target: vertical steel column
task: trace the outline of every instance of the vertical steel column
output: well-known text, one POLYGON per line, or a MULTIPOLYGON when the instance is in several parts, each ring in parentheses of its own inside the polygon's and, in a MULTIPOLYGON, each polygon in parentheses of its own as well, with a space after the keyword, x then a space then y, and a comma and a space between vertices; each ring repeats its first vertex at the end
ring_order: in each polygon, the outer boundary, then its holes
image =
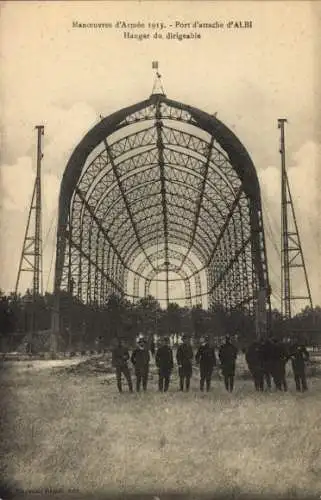
POLYGON ((312 299, 302 247, 292 198, 285 163, 285 143, 284 124, 288 121, 282 118, 278 120, 278 126, 281 130, 281 145, 280 149, 281 159, 281 211, 282 233, 282 246, 281 285, 281 309, 282 313, 286 319, 290 319, 292 315, 292 300, 308 300, 312 309, 312 299), (292 294, 291 285, 291 270, 295 268, 299 268, 303 269, 304 276, 306 287, 306 294, 298 296, 292 294))
POLYGON ((35 127, 37 130, 37 163, 36 176, 25 234, 16 283, 15 291, 17 294, 21 273, 21 272, 26 271, 33 272, 33 295, 35 296, 43 292, 42 263, 42 238, 41 221, 42 217, 41 188, 41 161, 43 156, 42 151, 41 137, 44 135, 44 126, 40 125, 35 127), (31 228, 32 215, 34 211, 35 216, 34 223, 34 228, 31 228), (26 264, 26 268, 22 266, 26 264))
POLYGON ((28 333, 29 349, 31 349, 32 337, 37 328, 36 313, 36 297, 43 292, 43 273, 42 250, 42 217, 41 182, 41 161, 43 156, 42 151, 42 143, 41 139, 44 134, 44 125, 38 125, 34 128, 37 130, 37 160, 36 175, 26 228, 19 266, 15 290, 17 294, 22 271, 23 272, 33 272, 32 305, 31 325, 28 333), (34 212, 34 227, 32 227, 32 215, 34 212))
POLYGON ((278 120, 278 127, 281 131, 280 143, 281 165, 281 294, 282 292, 281 301, 281 313, 287 318, 291 318, 290 283, 289 254, 288 237, 288 213, 287 206, 289 202, 287 198, 286 181, 285 152, 285 136, 284 125, 287 121, 286 119, 282 118, 278 120))
POLYGON ((35 245, 34 266, 34 270, 33 285, 34 295, 38 294, 43 292, 42 253, 42 233, 41 229, 42 221, 41 177, 41 163, 43 156, 41 139, 44 134, 44 125, 39 125, 35 127, 37 130, 37 164, 36 187, 36 198, 35 221, 35 245))

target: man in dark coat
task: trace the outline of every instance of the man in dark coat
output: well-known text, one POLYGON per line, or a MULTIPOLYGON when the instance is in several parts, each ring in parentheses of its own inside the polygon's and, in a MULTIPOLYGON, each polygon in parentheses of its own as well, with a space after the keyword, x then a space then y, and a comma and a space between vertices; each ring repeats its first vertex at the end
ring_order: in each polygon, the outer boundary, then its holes
POLYGON ((113 349, 112 354, 112 366, 115 367, 116 371, 117 385, 119 392, 122 392, 122 374, 124 375, 128 384, 129 390, 130 392, 134 392, 133 391, 131 376, 130 371, 128 367, 129 353, 127 348, 123 346, 122 340, 118 338, 117 346, 113 349))
POLYGON ((229 336, 227 336, 224 344, 220 347, 219 354, 220 363, 221 363, 222 372, 224 379, 225 387, 227 391, 232 392, 234 387, 235 366, 237 355, 237 349, 232 343, 229 336))
POLYGON ((271 363, 272 375, 275 386, 277 390, 287 391, 286 370, 286 364, 288 360, 288 354, 286 346, 283 342, 279 341, 275 338, 272 338, 271 359, 271 363))
POLYGON ((296 390, 302 392, 306 391, 308 389, 307 385, 305 367, 306 364, 309 360, 309 354, 305 346, 299 343, 300 342, 295 342, 291 349, 289 357, 290 357, 296 386, 296 390))
POLYGON ((149 366, 150 358, 149 351, 144 338, 140 338, 137 344, 137 348, 133 352, 131 358, 132 364, 134 365, 136 378, 136 391, 140 393, 141 382, 145 392, 147 390, 147 386, 149 370, 149 366))
POLYGON ((264 380, 263 357, 263 351, 262 346, 257 340, 251 344, 246 352, 246 361, 250 372, 253 378, 256 391, 263 391, 264 387, 264 380))
POLYGON ((176 355, 177 364, 179 369, 180 387, 180 391, 184 391, 184 381, 185 383, 186 391, 189 391, 190 385, 190 381, 192 374, 192 369, 193 351, 188 338, 185 334, 182 338, 183 343, 178 347, 176 355))
POLYGON ((169 387, 171 373, 173 369, 173 355, 172 350, 170 346, 169 337, 164 337, 162 344, 157 350, 155 359, 156 365, 159 371, 159 392, 167 392, 169 387))
POLYGON ((213 372, 214 366, 216 366, 216 359, 215 350, 211 345, 210 347, 209 337, 205 336, 204 341, 200 346, 197 352, 195 357, 196 361, 200 366, 200 390, 204 392, 204 383, 206 380, 206 390, 208 391, 210 390, 211 380, 213 372))

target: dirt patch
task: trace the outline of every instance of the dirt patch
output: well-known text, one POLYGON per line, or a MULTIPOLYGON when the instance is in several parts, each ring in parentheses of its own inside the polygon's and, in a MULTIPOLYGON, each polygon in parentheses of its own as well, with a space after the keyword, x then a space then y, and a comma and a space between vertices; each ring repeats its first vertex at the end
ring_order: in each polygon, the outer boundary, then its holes
POLYGON ((54 370, 55 374, 89 375, 106 374, 110 374, 114 373, 114 369, 111 365, 111 359, 102 355, 97 355, 83 361, 81 361, 75 364, 63 367, 56 367, 54 370))

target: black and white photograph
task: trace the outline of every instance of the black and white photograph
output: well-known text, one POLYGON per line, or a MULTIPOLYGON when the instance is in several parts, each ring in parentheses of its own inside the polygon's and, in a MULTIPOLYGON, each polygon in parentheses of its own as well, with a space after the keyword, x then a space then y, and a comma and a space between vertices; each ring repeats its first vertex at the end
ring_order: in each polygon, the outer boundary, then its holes
POLYGON ((0 361, 1 375, 0 500, 72 499, 193 500, 316 500, 321 498, 321 1, 151 1, 52 1, 5 1, 0 1, 0 235, 0 361))

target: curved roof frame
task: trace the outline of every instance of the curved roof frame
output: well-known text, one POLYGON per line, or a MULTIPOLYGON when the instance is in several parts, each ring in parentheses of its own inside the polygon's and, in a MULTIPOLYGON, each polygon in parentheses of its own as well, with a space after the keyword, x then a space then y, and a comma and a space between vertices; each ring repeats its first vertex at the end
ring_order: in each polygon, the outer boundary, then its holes
MULTIPOLYGON (((214 205, 217 211, 219 211, 219 208, 211 201, 213 200, 209 200, 210 203, 214 205)), ((221 215, 222 219, 223 221, 224 219, 223 214, 221 215)), ((194 190, 195 188, 192 186, 189 187, 194 190)), ((106 214, 103 214, 103 218, 105 215, 106 214)), ((125 231, 127 232, 127 228, 125 231)), ((205 225, 208 226, 208 224, 205 225)), ((136 241, 135 239, 134 241, 136 241)))
MULTIPOLYGON (((137 166, 131 162, 141 156, 143 158, 151 152, 155 150, 155 138, 151 136, 150 132, 155 130, 154 125, 146 127, 142 130, 131 133, 114 142, 110 143, 109 147, 112 153, 115 151, 119 154, 112 154, 114 160, 119 168, 123 169, 124 164, 128 173, 137 166), (144 141, 143 134, 151 140, 144 141), (127 168, 127 163, 131 163, 131 169, 127 168), (143 148, 143 152, 139 151, 135 152, 143 148), (124 156, 125 159, 118 160, 124 156)), ((227 156, 223 150, 219 149, 218 144, 209 142, 183 130, 177 130, 163 125, 162 131, 169 132, 170 141, 163 143, 167 146, 177 147, 191 152, 195 158, 201 159, 205 159, 205 153, 211 144, 211 162, 220 167, 219 175, 224 176, 222 168, 228 166, 232 169, 227 156), (184 145, 182 148, 182 141, 184 145)), ((105 147, 84 167, 77 184, 80 187, 85 186, 86 190, 91 185, 93 178, 99 177, 102 171, 110 162, 105 147), (105 156, 106 157, 101 164, 100 160, 105 156)), ((230 182, 228 176, 225 176, 226 182, 230 182)))
MULTIPOLYGON (((192 134, 185 134, 181 131, 177 131, 173 129, 169 128, 165 128, 168 130, 173 134, 176 133, 176 138, 178 134, 179 136, 183 135, 188 138, 185 141, 185 143, 188 143, 188 141, 197 139, 196 138, 196 137, 191 135, 192 134)), ((204 141, 203 141, 198 138, 197 138, 198 142, 204 144, 204 141)), ((127 136, 124 137, 126 138, 122 138, 121 141, 123 141, 127 139, 129 137, 127 136)), ((151 127, 147 128, 148 132, 152 131, 151 130, 151 127)), ((179 142, 180 141, 176 140, 176 144, 179 144, 179 142)), ((224 156, 218 151, 218 154, 221 154, 222 158, 224 156)), ((106 151, 102 152, 101 151, 100 155, 105 152, 106 151)), ((216 173, 221 171, 219 171, 215 170, 216 173)), ((226 157, 225 156, 224 161, 226 161, 226 157)), ((205 143, 208 147, 208 142, 207 144, 205 143)), ((145 131, 146 129, 144 129, 144 133, 145 131)), ((138 135, 140 133, 139 131, 138 135)))
MULTIPOLYGON (((228 230, 226 233, 230 247, 231 249, 232 244, 232 240, 230 236, 230 232, 228 230)), ((151 245, 154 241, 155 243, 157 238, 156 239, 155 233, 153 237, 149 242, 151 245)), ((127 248, 126 246, 126 252, 127 254, 132 251, 132 247, 127 248)), ((202 239, 202 244, 199 242, 197 242, 197 246, 203 247, 203 241, 202 239)), ((186 235, 187 239, 185 241, 189 244, 190 242, 188 238, 188 232, 186 235)), ((208 257, 209 256, 205 257, 205 262, 208 262, 208 257)), ((234 225, 234 221, 232 217, 231 220, 234 225)), ((136 247, 134 247, 134 251, 137 251, 136 247)), ((236 203, 237 210, 239 205, 237 204, 236 203)), ((241 219, 242 218, 243 214, 240 214, 241 219)), ((204 266, 209 265, 204 263, 204 266)), ((180 234, 182 237, 182 234, 180 230, 180 234)), ((129 243, 130 239, 126 241, 129 243)), ((135 241, 134 240, 133 245, 135 245, 135 241)), ((193 247, 196 247, 195 243, 193 247)), ((234 229, 234 234, 235 232, 235 227, 234 229)), ((205 254, 206 256, 206 252, 205 250, 205 254)), ((204 260, 204 256, 203 259, 201 260, 204 260)), ((225 239, 222 240, 225 241, 225 239)), ((212 243, 214 243, 213 240, 212 243)), ((240 190, 239 193, 240 195, 240 190)))
MULTIPOLYGON (((206 258, 206 257, 203 252, 203 249, 199 249, 194 246, 193 251, 193 252, 200 262, 203 262, 206 258)), ((187 244, 189 240, 180 239, 177 237, 172 236, 171 239, 170 244, 183 246, 182 245, 182 244, 185 240, 186 245, 187 244)), ((131 266, 140 253, 138 249, 136 249, 136 251, 132 253, 130 259, 128 263, 130 268, 131 268, 130 271, 133 272, 131 266)), ((149 245, 149 249, 150 248, 155 246, 155 241, 154 236, 150 236, 150 237, 145 240, 144 239, 145 244, 149 245)), ((169 246, 169 251, 174 251, 171 246, 170 248, 169 246)), ((134 272, 135 276, 139 277, 139 273, 135 273, 134 272)), ((196 266, 195 267, 194 271, 198 272, 198 270, 196 266)), ((145 276, 142 277, 145 278, 145 276)))
MULTIPOLYGON (((95 191, 97 184, 101 182, 103 177, 113 172, 111 167, 106 171, 106 167, 110 165, 110 156, 106 155, 106 149, 103 149, 97 156, 86 168, 76 186, 84 193, 95 191), (99 161, 105 156, 104 161, 99 161), (96 162, 100 162, 97 167, 96 162)), ((138 166, 141 169, 145 164, 148 168, 152 165, 158 166, 157 151, 154 144, 149 143, 149 147, 148 151, 135 153, 136 149, 131 149, 131 156, 127 156, 124 160, 112 156, 113 160, 117 159, 116 165, 118 169, 123 169, 123 165, 126 165, 125 173, 119 173, 122 180, 135 174, 138 166), (152 151, 154 154, 154 163, 148 156, 152 151), (137 161, 141 158, 145 159, 147 157, 148 161, 137 161), (131 168, 127 168, 127 164, 131 164, 131 168)), ((210 148, 210 166, 229 186, 233 189, 229 179, 233 170, 227 159, 212 143, 208 143, 204 141, 197 140, 202 146, 202 150, 210 148), (224 174, 223 166, 225 170, 228 166, 228 176, 224 174)), ((185 149, 189 151, 188 158, 193 159, 202 164, 207 160, 202 153, 197 152, 197 155, 189 146, 188 142, 185 149)), ((177 131, 176 138, 176 142, 174 146, 178 147, 178 141, 177 134, 182 137, 186 136, 194 140, 196 138, 190 134, 185 134, 181 131, 177 131)), ((173 149, 173 144, 168 143, 165 151, 173 151, 173 153, 182 154, 182 151, 173 149)), ((116 185, 116 178, 113 185, 111 185, 110 190, 116 185)), ((106 185, 104 185, 104 191, 106 191, 106 185)), ((123 140, 128 138, 126 136, 123 140)), ((180 166, 179 162, 177 165, 180 166)))
MULTIPOLYGON (((153 183, 157 181, 151 180, 147 181, 135 185, 128 190, 126 194, 132 193, 138 191, 149 183, 153 183)), ((121 197, 119 197, 113 202, 112 206, 108 206, 107 210, 103 213, 103 217, 107 217, 108 213, 114 209, 119 201, 121 201, 121 197)), ((100 207, 105 200, 108 196, 108 193, 104 193, 103 197, 99 200, 98 205, 95 213, 99 212, 98 216, 101 216, 100 207)), ((201 179, 201 176, 196 175, 193 171, 185 169, 191 175, 196 178, 201 179)), ((209 188, 213 188, 218 195, 218 191, 216 187, 210 183, 206 183, 209 188)), ((183 182, 178 180, 174 181, 167 179, 166 178, 167 182, 171 182, 174 184, 180 184, 183 182)), ((196 191, 200 191, 191 184, 188 184, 188 187, 196 191)), ((113 220, 113 221, 107 229, 108 231, 112 226, 114 221, 117 220, 117 215, 113 220)), ((222 199, 222 203, 226 206, 228 206, 227 200, 222 199)), ((133 175, 133 181, 137 179, 137 175, 133 175)), ((135 213, 132 215, 136 215, 136 211, 135 213)), ((138 200, 136 198, 135 202, 138 200)), ((132 201, 131 205, 134 203, 132 201)), ((225 218, 222 216, 223 220, 225 218)), ((221 210, 218 211, 221 212, 221 210)))
MULTIPOLYGON (((84 221, 81 227, 82 227, 85 229, 87 229, 83 232, 87 235, 85 236, 90 238, 91 231, 90 233, 89 228, 90 226, 85 228, 85 226, 84 221)), ((92 218, 87 215, 89 215, 87 212, 83 218, 88 220, 88 224, 91 225, 93 220, 92 218)), ((136 245, 137 241, 134 237, 133 240, 133 245, 136 245)), ((128 252, 127 247, 124 252, 125 253, 129 256, 128 252)), ((186 217, 183 218, 188 222, 191 220, 186 217)), ((211 242, 212 239, 208 233, 207 236, 211 242)), ((117 247, 118 241, 114 241, 114 245, 116 245, 117 247)), ((128 239, 127 238, 127 243, 128 243, 132 240, 128 239)), ((134 247, 134 250, 140 247, 136 246, 138 247, 134 247)), ((124 234, 126 231, 126 229, 124 229, 124 234)), ((122 239, 121 235, 120 238, 121 239, 122 239)), ((156 237, 155 240, 156 242, 156 237)))
MULTIPOLYGON (((131 150, 131 155, 122 160, 122 155, 115 157, 110 154, 111 149, 108 145, 109 155, 107 148, 101 151, 93 161, 89 164, 79 180, 77 184, 77 188, 87 195, 96 190, 98 184, 108 177, 108 174, 113 174, 111 163, 111 157, 119 170, 125 170, 119 174, 122 181, 136 174, 138 166, 141 172, 145 166, 147 170, 153 165, 158 167, 157 150, 156 144, 149 144, 149 149, 141 152, 139 147, 131 150), (153 158, 149 157, 153 152, 153 158), (99 163, 98 168, 95 162, 99 163), (129 164, 130 168, 127 168, 129 164)), ((175 156, 187 157, 189 161, 193 160, 202 165, 208 161, 211 169, 216 174, 233 190, 233 185, 228 177, 224 172, 222 167, 228 170, 229 177, 233 169, 226 158, 214 147, 214 139, 209 143, 202 141, 198 141, 209 149, 210 157, 207 158, 201 153, 193 151, 189 146, 185 148, 189 153, 172 148, 178 144, 165 143, 165 148, 166 152, 172 152, 175 156), (223 158, 223 162, 218 160, 219 157, 223 158)), ((117 183, 116 179, 113 179, 113 183, 107 185, 107 193, 116 187, 117 183)), ((179 131, 179 135, 195 138, 193 136, 179 131)), ((174 164, 174 166, 182 166, 180 162, 174 164)), ((106 192, 106 184, 103 191, 106 192)), ((189 169, 194 171, 194 167, 189 169)), ((201 173, 198 174, 202 177, 201 173)))
MULTIPOLYGON (((139 272, 139 271, 132 268, 131 269, 131 264, 129 261, 129 265, 125 267, 121 265, 122 269, 118 271, 120 274, 125 276, 127 272, 129 272, 133 273, 136 278, 141 279, 145 279, 146 277, 139 272)), ((201 261, 205 259, 205 255, 203 254, 201 250, 199 250, 194 247, 193 251, 198 258, 201 261)), ((171 239, 170 243, 173 244, 177 245, 181 245, 184 240, 180 239, 177 237, 172 236, 171 239)), ((151 239, 147 232, 146 237, 147 235, 146 240, 144 237, 144 243, 147 243, 151 242, 151 247, 154 240, 154 238, 151 239)), ((118 266, 119 262, 113 264, 113 267, 118 270, 118 266)), ((136 257, 134 256, 136 258, 139 252, 137 252, 136 257)), ((185 241, 188 242, 187 238, 185 241)), ((171 247, 169 250, 171 251, 171 247)), ((196 267, 195 270, 197 271, 196 267)))
MULTIPOLYGON (((133 253, 130 254, 130 257, 128 261, 129 266, 130 266, 132 262, 130 261, 135 260, 136 256, 141 252, 138 251, 140 250, 136 248, 133 253)), ((151 245, 156 241, 155 235, 153 235, 148 241, 147 243, 151 245)), ((241 214, 240 217, 244 224, 244 218, 241 214)), ((204 256, 199 259, 202 261, 204 261, 204 256)), ((227 247, 225 245, 225 251, 227 251, 227 247)), ((238 205, 238 211, 240 206, 241 205, 238 205)), ((187 243, 189 243, 189 241, 187 238, 187 243)), ((181 197, 184 199, 184 198, 182 195, 181 197)), ((131 249, 130 250, 131 252, 131 249)))
MULTIPOLYGON (((244 147, 232 132, 216 118, 195 108, 173 101, 162 95, 152 95, 149 99, 119 111, 104 119, 90 131, 76 148, 68 163, 62 180, 59 201, 58 227, 57 234, 57 251, 55 281, 55 292, 59 291, 64 265, 65 251, 68 237, 69 209, 74 191, 77 185, 87 158, 96 147, 106 138, 121 131, 129 124, 138 123, 148 119, 155 120, 155 109, 162 109, 161 120, 176 120, 180 122, 190 124, 208 133, 210 137, 214 137, 218 144, 226 153, 234 171, 236 172, 248 201, 251 236, 252 262, 257 276, 259 288, 267 289, 268 281, 266 263, 266 256, 262 254, 265 250, 259 185, 255 169, 244 147)), ((93 235, 93 242, 97 242, 101 236, 101 231, 97 228, 97 233, 93 235)), ((172 242, 180 239, 171 234, 172 242)), ((115 257, 121 261, 121 256, 116 253, 115 257)), ((175 150, 175 156, 180 155, 175 150)), ((175 133, 181 132, 175 129, 175 133)), ((144 228, 146 233, 148 226, 144 228)))
MULTIPOLYGON (((153 261, 163 260, 165 257, 164 249, 155 248, 157 249, 148 254, 150 258, 153 261)), ((177 261, 182 261, 185 255, 182 251, 175 250, 172 248, 170 248, 171 258, 177 261)), ((198 274, 198 270, 196 264, 190 258, 186 258, 186 265, 193 273, 195 270, 195 274, 198 274)), ((149 263, 145 260, 143 260, 136 269, 140 274, 148 267, 149 263)), ((133 278, 139 280, 137 275, 133 278)))
MULTIPOLYGON (((184 208, 186 215, 181 214, 182 218, 188 223, 192 223, 194 220, 186 216, 187 215, 195 213, 189 208, 185 207, 172 203, 167 202, 167 206, 170 208, 175 207, 179 211, 184 208)), ((124 225, 122 233, 118 232, 112 233, 112 237, 116 244, 120 242, 127 233, 128 228, 124 225), (118 239, 114 239, 116 234, 118 235, 118 239)), ((142 219, 144 223, 141 228, 143 231, 145 226, 153 221, 156 228, 159 221, 159 214, 155 214, 150 216, 149 215, 148 220, 142 219)), ((208 231, 210 227, 207 223, 204 228, 202 224, 199 226, 201 231, 204 233, 210 242, 216 241, 211 238, 215 238, 215 234, 213 230, 213 236, 208 231)), ((132 240, 135 244, 138 241, 134 239, 134 235, 133 235, 127 239, 126 242, 127 243, 132 240)), ((157 204, 152 207, 158 207, 159 205, 157 204)), ((131 254, 127 254, 129 258, 131 254)), ((186 226, 188 229, 189 225, 186 226)), ((138 224, 141 222, 139 220, 138 224)))
MULTIPOLYGON (((108 212, 112 209, 117 202, 118 201, 122 201, 123 197, 122 195, 118 197, 114 203, 109 205, 107 211, 102 214, 99 214, 100 218, 104 220, 106 220, 108 212)), ((96 215, 99 210, 100 205, 108 195, 108 191, 107 193, 105 192, 102 198, 98 201, 98 198, 94 203, 95 208, 94 211, 96 215)), ((139 190, 143 184, 138 184, 131 189, 134 191, 139 190)), ((223 193, 218 191, 216 187, 210 184, 208 185, 214 188, 217 194, 221 194, 222 199, 224 200, 223 196, 222 195, 223 193)), ((194 172, 189 170, 189 174, 196 177, 198 176, 194 172)), ((196 189, 193 185, 189 185, 190 188, 196 189)), ((129 226, 130 228, 132 224, 130 220, 129 219, 129 226)), ((219 213, 221 212, 217 206, 217 209, 219 213)), ((135 218, 136 212, 132 214, 135 218)), ((108 227, 107 230, 110 231, 110 227, 108 227)), ((224 218, 222 214, 221 216, 224 221, 224 218)), ((89 199, 85 200, 89 203, 89 199)), ((137 178, 134 173, 134 175, 133 176, 137 178)), ((86 205, 84 204, 84 210, 86 205)), ((81 224, 81 221, 78 222, 81 224)), ((153 182, 155 181, 151 181, 149 182, 153 182)), ((227 203, 225 200, 225 204, 227 203)), ((137 221, 138 223, 141 221, 137 221)), ((200 175, 199 178, 201 179, 200 175)), ((117 227, 116 230, 117 232, 117 227)))

